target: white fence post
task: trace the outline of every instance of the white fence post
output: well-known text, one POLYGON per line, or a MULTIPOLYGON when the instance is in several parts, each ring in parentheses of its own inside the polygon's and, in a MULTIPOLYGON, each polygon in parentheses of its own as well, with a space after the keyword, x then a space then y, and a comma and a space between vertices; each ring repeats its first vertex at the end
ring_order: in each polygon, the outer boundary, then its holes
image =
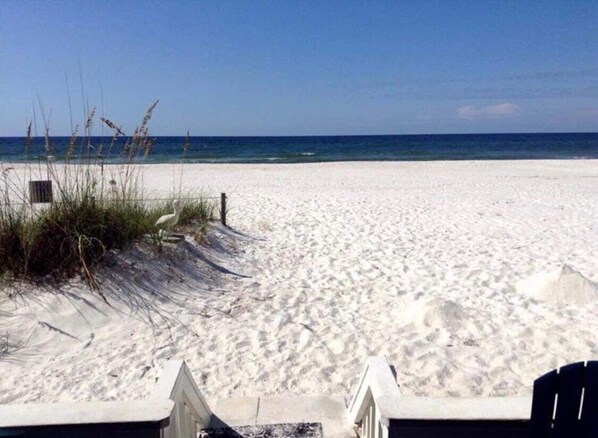
POLYGON ((356 424, 361 423, 362 436, 369 438, 388 438, 389 415, 393 407, 400 403, 400 392, 389 364, 384 357, 369 357, 367 361, 349 406, 349 412, 350 420, 356 424))
POLYGON ((211 420, 212 413, 191 375, 184 361, 179 360, 167 362, 162 372, 151 395, 151 399, 169 399, 175 402, 175 406, 170 425, 165 431, 165 438, 196 438, 198 426, 202 428, 208 428, 211 420))

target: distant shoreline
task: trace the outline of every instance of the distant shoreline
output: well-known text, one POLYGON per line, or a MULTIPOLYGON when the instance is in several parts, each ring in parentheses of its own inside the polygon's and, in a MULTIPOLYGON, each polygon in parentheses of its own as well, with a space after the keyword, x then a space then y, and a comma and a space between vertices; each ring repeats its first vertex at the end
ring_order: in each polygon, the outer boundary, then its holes
MULTIPOLYGON (((188 150, 184 151, 185 137, 156 137, 150 153, 144 158, 140 156, 136 159, 147 163, 186 162, 215 163, 285 163, 379 161, 436 161, 497 160, 564 159, 598 159, 598 133, 552 134, 461 134, 439 135, 277 137, 190 137, 188 150)), ((45 139, 37 137, 32 139, 28 149, 29 155, 24 154, 25 137, 0 137, 0 160, 18 162, 46 160, 45 139)), ((119 161, 118 155, 108 153, 111 137, 92 137, 90 157, 106 163, 119 161), (102 158, 95 155, 98 150, 104 151, 102 158)), ((70 137, 50 137, 54 156, 61 158, 68 147, 70 137)), ((114 145, 113 151, 122 151, 125 144, 125 138, 120 137, 114 145)), ((76 149, 82 147, 83 140, 79 138, 76 143, 76 149)))
MULTIPOLYGON (((349 165, 358 164, 395 164, 403 163, 407 164, 426 163, 436 163, 440 164, 445 163, 502 163, 506 164, 510 163, 557 162, 566 161, 574 162, 597 161, 598 157, 576 157, 574 158, 539 158, 513 159, 509 158, 491 159, 456 159, 450 160, 444 159, 410 160, 340 160, 318 161, 220 161, 161 161, 149 160, 136 162, 135 165, 142 166, 178 165, 183 164, 191 166, 244 166, 248 167, 262 165, 275 167, 279 166, 314 165, 340 165, 345 164, 349 165)), ((43 164, 45 159, 25 161, 15 161, 0 159, 0 164, 6 164, 20 166, 24 166, 28 164, 35 165, 39 163, 43 164)), ((123 162, 113 161, 104 161, 103 166, 120 166, 123 162)), ((99 166, 101 163, 92 161, 90 164, 99 166)), ((68 164, 63 161, 58 161, 57 164, 68 164)), ((80 164, 72 161, 71 165, 80 164)))
MULTIPOLYGON (((423 137, 446 136, 500 136, 523 135, 582 135, 586 134, 593 135, 597 135, 598 131, 578 131, 562 132, 557 131, 553 132, 519 132, 497 133, 458 133, 408 134, 335 134, 291 135, 212 135, 189 136, 192 139, 210 138, 213 139, 226 139, 230 138, 243 139, 258 139, 263 138, 267 139, 278 138, 288 139, 289 138, 314 138, 327 137, 332 138, 365 137, 423 137)), ((153 138, 174 138, 185 139, 186 135, 154 135, 153 138)), ((22 139, 26 137, 20 135, 8 135, 4 136, 0 136, 0 139, 22 139)), ((104 135, 92 135, 91 139, 111 138, 110 134, 104 135)), ((60 138, 69 139, 71 135, 52 135, 52 138, 60 138)), ((43 140, 44 135, 36 135, 31 138, 43 140)))

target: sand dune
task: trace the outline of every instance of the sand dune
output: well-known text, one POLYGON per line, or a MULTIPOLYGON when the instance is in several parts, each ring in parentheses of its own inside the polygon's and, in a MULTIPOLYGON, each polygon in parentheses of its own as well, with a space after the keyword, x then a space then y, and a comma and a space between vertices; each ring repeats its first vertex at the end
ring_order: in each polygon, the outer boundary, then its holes
POLYGON ((419 329, 425 330, 431 328, 436 329, 451 330, 459 328, 467 318, 467 314, 459 304, 451 301, 443 300, 440 298, 435 298, 423 303, 414 303, 413 308, 406 310, 407 313, 413 315, 414 322, 418 325, 419 329))
POLYGON ((556 305, 568 306, 573 305, 583 305, 590 304, 598 300, 598 284, 588 279, 584 275, 567 265, 563 265, 560 269, 556 269, 551 272, 536 274, 518 284, 518 290, 528 294, 535 299, 556 305))
MULTIPOLYGON (((528 395, 534 378, 559 364, 598 357, 598 301, 594 300, 598 261, 598 162, 578 161, 347 163, 284 165, 188 165, 183 176, 185 187, 228 192, 231 204, 229 221, 234 230, 214 228, 205 247, 188 244, 170 249, 159 262, 141 249, 127 256, 116 255, 114 267, 101 274, 112 308, 75 281, 58 292, 28 293, 0 304, 0 331, 14 340, 9 353, 0 356, 0 402, 105 399, 146 396, 163 362, 173 357, 186 359, 202 390, 212 397, 290 392, 300 394, 323 392, 349 394, 367 355, 385 355, 396 367, 404 395, 528 395), (560 276, 520 285, 541 272, 558 271, 560 276)), ((172 179, 172 165, 148 166, 145 180, 154 192, 164 194, 172 179)))

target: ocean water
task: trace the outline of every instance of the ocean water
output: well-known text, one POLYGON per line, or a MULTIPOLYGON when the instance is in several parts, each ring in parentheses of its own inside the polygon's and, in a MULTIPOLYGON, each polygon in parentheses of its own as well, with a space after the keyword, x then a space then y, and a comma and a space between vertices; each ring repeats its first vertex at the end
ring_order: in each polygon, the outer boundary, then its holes
MULTIPOLYGON (((184 137, 158 137, 151 153, 144 160, 149 163, 178 162, 253 163, 289 163, 343 161, 415 161, 438 160, 567 159, 598 158, 598 133, 553 133, 549 134, 482 134, 434 135, 338 136, 264 137, 191 137, 188 151, 183 153, 184 137)), ((25 138, 16 137, 0 137, 0 161, 36 161, 46 159, 42 138, 34 138, 27 156, 24 151, 25 138)), ((54 159, 62 160, 70 138, 66 137, 51 137, 55 150, 54 159)), ((111 138, 93 137, 91 143, 96 147, 103 142, 106 150, 111 138)), ((119 161, 118 152, 102 156, 104 162, 119 161)), ((113 150, 121 150, 125 140, 120 140, 113 150)), ((91 150, 91 156, 95 155, 96 150, 91 150)))

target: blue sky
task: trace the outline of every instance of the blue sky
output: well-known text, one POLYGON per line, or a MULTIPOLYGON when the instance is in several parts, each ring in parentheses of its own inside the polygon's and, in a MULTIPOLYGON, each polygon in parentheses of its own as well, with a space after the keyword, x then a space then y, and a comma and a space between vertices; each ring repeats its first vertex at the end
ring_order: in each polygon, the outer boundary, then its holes
MULTIPOLYGON (((283 135, 549 132, 598 131, 598 1, 501 1, 497 0, 383 1, 216 0, 212 1, 99 1, 79 2, 3 0, 0 9, 0 136, 23 135, 36 105, 38 131, 42 130, 38 96, 54 135, 66 135, 71 131, 66 79, 68 80, 75 122, 82 122, 84 99, 130 133, 154 99, 160 100, 150 127, 154 135, 184 135, 188 128, 192 135, 283 135)), ((93 133, 101 134, 99 121, 93 133)))

